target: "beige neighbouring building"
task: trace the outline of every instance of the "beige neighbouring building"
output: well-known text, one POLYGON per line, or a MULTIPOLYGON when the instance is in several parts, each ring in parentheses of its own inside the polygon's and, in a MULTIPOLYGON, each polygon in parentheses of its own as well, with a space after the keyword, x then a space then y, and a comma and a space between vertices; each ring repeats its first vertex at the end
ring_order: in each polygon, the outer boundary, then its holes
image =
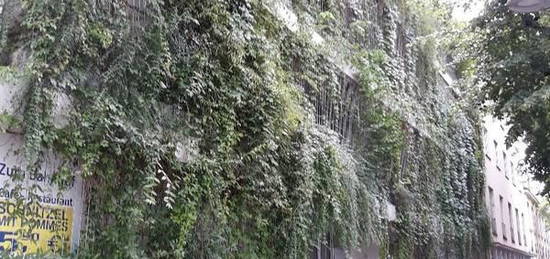
POLYGON ((510 147, 505 146, 505 140, 508 128, 503 121, 488 116, 484 118, 484 132, 483 136, 486 179, 486 198, 491 230, 492 246, 490 252, 490 259, 523 259, 532 258, 543 259, 550 258, 548 252, 548 232, 544 221, 539 212, 541 198, 535 194, 541 189, 526 176, 521 174, 521 167, 525 152, 526 145, 521 142, 516 142, 510 147))

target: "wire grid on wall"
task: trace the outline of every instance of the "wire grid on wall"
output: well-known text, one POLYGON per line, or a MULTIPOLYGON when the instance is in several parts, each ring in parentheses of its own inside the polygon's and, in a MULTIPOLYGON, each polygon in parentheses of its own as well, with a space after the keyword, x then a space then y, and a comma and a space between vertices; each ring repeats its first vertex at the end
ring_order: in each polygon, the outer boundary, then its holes
POLYGON ((304 80, 299 83, 311 102, 314 115, 315 124, 321 125, 338 133, 341 143, 347 145, 353 145, 353 139, 354 127, 357 126, 358 114, 358 102, 359 90, 357 82, 343 72, 340 72, 335 75, 337 79, 336 85, 332 87, 322 83, 318 89, 304 80))
POLYGON ((6 35, 5 31, 6 25, 6 18, 5 20, 6 15, 4 13, 4 9, 5 1, 11 1, 9 0, 0 0, 0 49, 3 49, 5 45, 5 41, 6 35))
POLYGON ((130 28, 130 36, 135 37, 141 35, 142 27, 146 25, 147 21, 147 6, 150 0, 127 0, 128 13, 129 17, 128 17, 131 23, 130 28))
MULTIPOLYGON (((151 0, 98 0, 100 1, 90 0, 89 2, 92 8, 112 8, 112 4, 117 4, 126 7, 127 18, 130 24, 127 32, 129 37, 138 37, 143 35, 143 28, 149 20, 147 14, 147 7, 151 0)), ((92 214, 94 197, 93 194, 93 187, 98 184, 95 179, 87 179, 83 184, 83 188, 82 193, 84 202, 83 207, 83 211, 81 220, 82 224, 82 228, 80 242, 80 246, 86 246, 86 241, 95 239, 95 232, 92 230, 94 226, 91 225, 90 218, 94 216, 92 214)), ((81 249, 77 249, 77 258, 81 249)), ((13 0, 0 0, 1 1, 15 1, 13 0)))

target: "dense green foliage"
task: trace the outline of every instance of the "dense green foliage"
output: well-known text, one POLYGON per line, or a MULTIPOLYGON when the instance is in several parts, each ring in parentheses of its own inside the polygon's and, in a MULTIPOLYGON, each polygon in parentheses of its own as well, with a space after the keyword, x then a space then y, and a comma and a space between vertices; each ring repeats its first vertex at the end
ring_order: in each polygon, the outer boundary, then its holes
POLYGON ((550 89, 548 82, 550 71, 550 17, 547 12, 531 14, 520 14, 514 13, 507 8, 504 1, 493 1, 488 6, 485 14, 476 21, 477 28, 475 33, 478 37, 472 47, 472 54, 478 58, 478 66, 479 78, 483 85, 484 97, 490 101, 495 115, 501 118, 507 118, 511 127, 508 136, 507 142, 512 143, 521 137, 528 145, 526 152, 526 162, 528 166, 528 171, 534 175, 535 179, 547 183, 543 194, 548 194, 550 190, 550 89))
POLYGON ((352 10, 353 23, 336 1, 291 1, 303 24, 314 21, 329 44, 339 42, 338 51, 358 69, 357 81, 349 79, 334 62, 333 53, 310 42, 308 31, 293 32, 275 17, 268 4, 252 0, 133 1, 136 6, 127 6, 127 1, 24 0, 23 28, 33 36, 29 41, 31 81, 24 117, 26 158, 38 165, 44 148, 58 151, 67 162, 56 174, 56 179, 66 179, 76 164, 85 180, 89 209, 78 258, 305 258, 314 246, 328 241, 327 232, 340 247, 352 249, 375 242, 382 246, 382 253, 397 258, 481 258, 487 246, 487 228, 483 206, 483 180, 480 165, 477 118, 462 111, 451 112, 445 90, 438 85, 437 47, 428 40, 414 41, 411 36, 424 37, 433 32, 404 1, 382 1, 376 6, 352 10), (59 97, 70 100, 71 120, 65 125, 57 125, 51 113, 59 97), (396 204, 397 220, 389 222, 386 216, 386 201, 396 204))

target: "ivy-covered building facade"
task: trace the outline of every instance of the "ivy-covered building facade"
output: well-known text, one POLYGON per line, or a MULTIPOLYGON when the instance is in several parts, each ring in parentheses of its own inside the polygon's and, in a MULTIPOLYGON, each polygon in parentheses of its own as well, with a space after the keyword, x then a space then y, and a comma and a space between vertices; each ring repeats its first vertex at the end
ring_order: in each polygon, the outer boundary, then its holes
POLYGON ((432 36, 434 23, 425 17, 439 18, 414 1, 307 0, 128 1, 48 0, 2 1, 1 85, 22 85, 18 109, 3 110, 4 134, 15 134, 24 139, 20 154, 27 162, 29 172, 39 170, 45 152, 55 152, 63 162, 51 171, 52 179, 82 178, 85 206, 79 243, 69 249, 79 258, 367 258, 487 258, 491 241, 484 199, 483 153, 478 113, 462 94, 460 79, 432 36))

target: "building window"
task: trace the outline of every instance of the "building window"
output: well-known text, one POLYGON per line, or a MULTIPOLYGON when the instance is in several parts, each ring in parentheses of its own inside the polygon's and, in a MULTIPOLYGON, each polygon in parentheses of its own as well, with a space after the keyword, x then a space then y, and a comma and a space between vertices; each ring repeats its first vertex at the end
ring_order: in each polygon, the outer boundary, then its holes
POLYGON ((504 220, 504 207, 503 198, 500 194, 499 197, 499 202, 500 214, 500 218, 502 226, 501 227, 502 235, 504 240, 507 240, 506 231, 506 226, 504 220))
POLYGON ((492 234, 496 236, 497 236, 497 231, 496 218, 495 211, 494 206, 495 208, 494 194, 494 190, 490 187, 488 187, 490 203, 490 208, 491 224, 492 234))
POLYGON ((502 152, 503 161, 502 162, 502 169, 504 170, 506 178, 507 177, 509 177, 509 171, 506 164, 507 164, 506 153, 504 152, 502 152))
POLYGON ((521 236, 520 219, 518 210, 516 207, 515 211, 516 217, 516 227, 517 231, 518 243, 521 247, 522 244, 521 240, 521 236))
POLYGON ((498 154, 498 145, 496 140, 493 140, 493 142, 495 145, 495 150, 494 154, 495 162, 497 168, 500 172, 500 156, 498 154))
POLYGON ((313 247, 309 258, 312 259, 330 259, 334 258, 334 251, 333 249, 335 246, 333 238, 331 234, 327 234, 326 236, 326 240, 319 240, 315 246, 313 247))
POLYGON ((526 237, 526 232, 527 232, 525 228, 525 220, 524 213, 521 213, 521 225, 523 232, 523 237, 524 245, 527 246, 528 246, 527 240, 526 237))
POLYGON ((513 162, 510 162, 510 173, 512 178, 513 178, 514 180, 516 175, 514 166, 513 162))
POLYGON ((510 227, 510 234, 512 243, 515 243, 514 231, 513 224, 513 218, 512 207, 510 203, 508 203, 508 215, 510 227))

